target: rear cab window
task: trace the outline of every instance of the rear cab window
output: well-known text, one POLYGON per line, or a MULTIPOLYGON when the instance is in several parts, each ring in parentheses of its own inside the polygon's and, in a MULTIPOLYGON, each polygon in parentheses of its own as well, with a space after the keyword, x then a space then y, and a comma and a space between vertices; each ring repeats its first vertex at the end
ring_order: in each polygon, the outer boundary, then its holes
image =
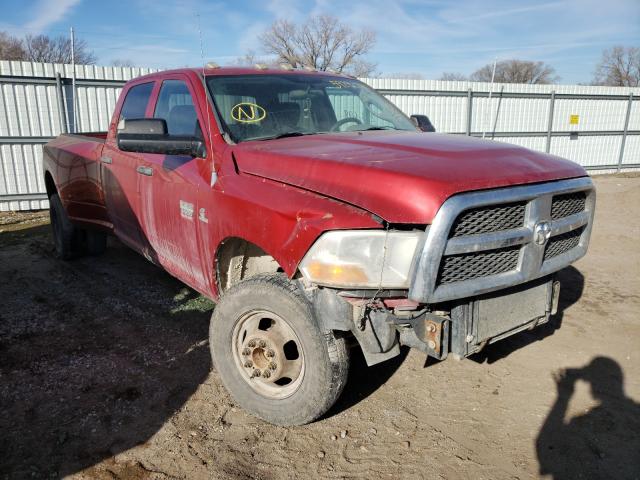
POLYGON ((132 86, 127 93, 121 109, 118 125, 119 129, 123 127, 123 121, 127 119, 144 118, 147 106, 149 102, 154 85, 154 81, 132 86))

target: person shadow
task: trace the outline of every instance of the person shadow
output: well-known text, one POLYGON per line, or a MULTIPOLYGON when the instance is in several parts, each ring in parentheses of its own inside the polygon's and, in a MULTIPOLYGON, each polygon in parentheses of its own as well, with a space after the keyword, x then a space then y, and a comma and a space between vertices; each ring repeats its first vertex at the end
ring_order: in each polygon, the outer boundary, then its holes
POLYGON ((554 480, 571 479, 640 479, 640 405, 625 395, 623 371, 619 364, 609 357, 599 356, 582 368, 561 370, 554 375, 557 389, 557 398, 540 431, 536 441, 536 449, 542 475, 550 475, 554 480), (569 404, 578 380, 586 381, 590 386, 592 397, 598 402, 597 406, 566 421, 569 404))

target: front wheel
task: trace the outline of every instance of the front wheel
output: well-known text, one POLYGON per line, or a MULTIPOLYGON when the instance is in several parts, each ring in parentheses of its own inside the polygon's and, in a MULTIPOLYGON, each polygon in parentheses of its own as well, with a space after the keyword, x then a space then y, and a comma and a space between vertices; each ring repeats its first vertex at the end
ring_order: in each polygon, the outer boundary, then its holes
POLYGON ((230 288, 215 307, 210 326, 210 341, 213 363, 226 387, 242 408, 271 423, 279 425, 299 425, 311 422, 326 412, 337 400, 346 382, 348 373, 348 353, 345 340, 334 336, 332 332, 323 332, 316 322, 310 303, 296 285, 279 273, 252 277, 230 288))

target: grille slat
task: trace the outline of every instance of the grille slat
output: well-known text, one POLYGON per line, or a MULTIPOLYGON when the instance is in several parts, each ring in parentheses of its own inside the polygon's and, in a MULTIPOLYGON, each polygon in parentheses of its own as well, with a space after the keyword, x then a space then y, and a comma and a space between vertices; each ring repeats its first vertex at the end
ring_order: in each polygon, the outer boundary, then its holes
POLYGON ((586 196, 584 192, 576 192, 562 195, 554 196, 552 200, 551 218, 555 220, 579 213, 585 210, 586 196))
POLYGON ((474 208, 466 211, 462 212, 454 223, 451 230, 450 237, 454 237, 486 233, 523 227, 526 203, 518 203, 474 208))
POLYGON ((578 246, 584 228, 581 228, 550 238, 545 248, 544 261, 567 252, 572 249, 578 246))
POLYGON ((458 255, 448 256, 443 257, 438 278, 438 284, 444 284, 494 275, 516 269, 518 262, 520 246, 503 249, 458 255))

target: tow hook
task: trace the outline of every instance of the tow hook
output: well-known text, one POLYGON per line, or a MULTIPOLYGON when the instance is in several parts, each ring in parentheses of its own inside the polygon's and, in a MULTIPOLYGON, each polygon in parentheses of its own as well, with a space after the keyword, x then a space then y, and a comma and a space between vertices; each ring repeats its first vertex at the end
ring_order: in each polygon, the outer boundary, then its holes
POLYGON ((403 344, 420 349, 429 355, 441 360, 447 357, 448 351, 449 319, 447 317, 426 313, 413 319, 403 320, 411 325, 411 328, 406 328, 401 330, 400 341, 403 344))

